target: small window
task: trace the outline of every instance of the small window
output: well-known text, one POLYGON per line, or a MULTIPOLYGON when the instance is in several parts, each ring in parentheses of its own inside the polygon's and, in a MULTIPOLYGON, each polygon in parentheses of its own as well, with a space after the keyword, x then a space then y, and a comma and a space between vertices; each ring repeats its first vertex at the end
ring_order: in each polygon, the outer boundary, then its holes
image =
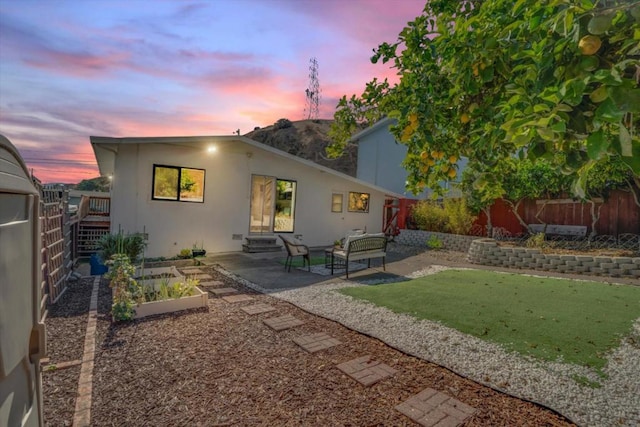
POLYGON ((348 212, 356 212, 369 213, 369 202, 370 194, 366 193, 353 192, 349 192, 349 197, 348 212))
POLYGON ((153 200, 160 200, 177 201, 188 202, 204 202, 204 192, 205 170, 172 166, 154 165, 153 184, 153 200))
POLYGON ((332 195, 332 199, 331 212, 338 213, 344 212, 343 211, 343 194, 341 193, 333 193, 332 195))

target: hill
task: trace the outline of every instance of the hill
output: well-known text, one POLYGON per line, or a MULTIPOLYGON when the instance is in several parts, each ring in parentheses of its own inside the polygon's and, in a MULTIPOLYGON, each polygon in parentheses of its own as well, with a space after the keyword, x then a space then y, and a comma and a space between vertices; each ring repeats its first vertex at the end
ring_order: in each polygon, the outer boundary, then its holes
POLYGON ((280 119, 274 125, 257 129, 244 135, 249 138, 294 155, 314 162, 352 176, 356 176, 357 158, 357 146, 351 145, 346 149, 344 155, 337 159, 328 159, 325 149, 330 142, 328 133, 333 120, 312 120, 290 121, 286 119, 280 119))

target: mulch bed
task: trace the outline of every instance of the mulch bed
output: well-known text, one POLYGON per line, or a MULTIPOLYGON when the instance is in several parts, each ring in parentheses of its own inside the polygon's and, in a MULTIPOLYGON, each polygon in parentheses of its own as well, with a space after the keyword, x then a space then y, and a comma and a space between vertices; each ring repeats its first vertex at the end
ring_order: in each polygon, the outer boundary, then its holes
MULTIPOLYGON (((416 425, 393 408, 398 404, 427 387, 443 392, 477 409, 476 414, 466 422, 466 426, 526 425, 553 426, 572 425, 569 421, 549 410, 493 390, 461 377, 444 368, 401 353, 380 341, 355 332, 329 320, 312 315, 288 303, 252 291, 210 269, 205 269, 213 278, 254 296, 254 301, 228 303, 210 293, 208 307, 149 318, 128 323, 113 324, 109 315, 111 296, 106 280, 101 281, 91 416, 92 425, 160 426, 305 425, 380 425, 395 426, 416 425), (365 355, 387 364, 397 371, 395 375, 369 387, 363 387, 336 368, 338 364, 365 355), (292 341, 295 337, 323 331, 343 344, 311 354, 306 352, 292 341), (303 325, 277 333, 262 323, 262 319, 289 314, 304 321, 303 325), (265 303, 276 307, 276 311, 250 316, 239 308, 257 303, 265 303)), ((81 358, 92 279, 73 286, 47 320, 51 362, 81 358)), ((43 374, 45 418, 48 426, 71 425, 79 368, 74 367, 43 374)))

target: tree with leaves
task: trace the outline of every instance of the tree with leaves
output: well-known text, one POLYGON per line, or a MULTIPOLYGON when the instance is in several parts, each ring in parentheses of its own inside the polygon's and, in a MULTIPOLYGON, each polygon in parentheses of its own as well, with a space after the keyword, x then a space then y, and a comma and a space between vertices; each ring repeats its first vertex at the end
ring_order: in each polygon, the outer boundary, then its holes
POLYGON ((501 164, 513 157, 535 161, 544 160, 573 180, 573 194, 586 198, 586 180, 590 170, 600 161, 611 158, 621 162, 629 171, 636 187, 640 187, 640 120, 640 1, 608 0, 491 0, 434 0, 427 3, 422 14, 404 28, 395 43, 384 43, 374 50, 372 62, 393 63, 400 81, 392 85, 386 80, 369 82, 361 96, 344 97, 339 101, 331 134, 334 142, 328 149, 329 155, 338 156, 360 123, 371 124, 385 116, 398 119, 391 132, 408 150, 404 165, 409 173, 407 188, 417 194, 426 186, 442 192, 440 183, 453 179, 459 173, 455 162, 464 155, 476 173, 474 186, 494 195, 501 186, 501 164))

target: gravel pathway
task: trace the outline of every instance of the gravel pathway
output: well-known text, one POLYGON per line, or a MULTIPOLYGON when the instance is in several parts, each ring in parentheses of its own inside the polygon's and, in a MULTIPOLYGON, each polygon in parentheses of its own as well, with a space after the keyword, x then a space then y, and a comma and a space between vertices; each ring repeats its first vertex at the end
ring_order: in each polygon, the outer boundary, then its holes
MULTIPOLYGON (((340 288, 366 285, 361 283, 339 281, 335 283, 315 285, 297 289, 269 291, 220 269, 223 274, 230 275, 247 286, 289 302, 309 312, 338 322, 354 330, 377 338, 406 353, 446 367, 459 374, 496 389, 518 397, 534 401, 558 411, 578 424, 586 426, 640 426, 640 319, 635 323, 632 337, 626 339, 608 356, 609 361, 604 371, 608 377, 603 380, 587 368, 569 364, 545 362, 524 357, 516 353, 505 351, 502 347, 459 332, 432 321, 417 320, 409 316, 394 313, 387 309, 335 292, 340 288), (581 376, 600 382, 601 388, 592 388, 575 382, 573 376, 581 376)), ((432 274, 447 268, 443 266, 431 266, 412 275, 416 277, 432 274)))

